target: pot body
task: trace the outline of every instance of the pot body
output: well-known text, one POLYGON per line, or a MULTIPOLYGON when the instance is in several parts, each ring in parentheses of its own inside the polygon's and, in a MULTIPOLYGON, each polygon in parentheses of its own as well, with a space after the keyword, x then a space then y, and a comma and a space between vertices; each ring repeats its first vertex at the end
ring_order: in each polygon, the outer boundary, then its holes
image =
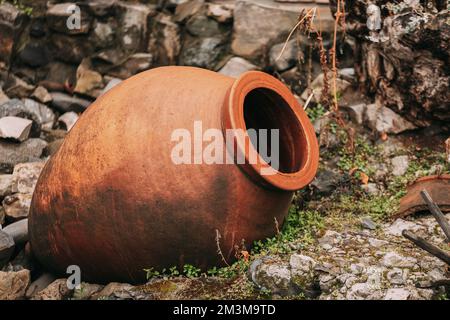
MULTIPOLYGON (((205 268, 221 264, 221 257, 217 254, 218 244, 226 259, 233 260, 235 247, 244 240, 248 246, 254 241, 272 236, 275 232, 275 217, 280 224, 284 220, 291 202, 294 190, 285 190, 258 182, 241 166, 234 164, 175 164, 171 156, 176 142, 170 140, 175 129, 186 129, 193 131, 194 121, 201 121, 203 130, 210 128, 225 128, 224 113, 237 80, 210 71, 187 67, 162 67, 139 74, 123 82, 99 98, 83 114, 70 132, 59 150, 46 164, 35 188, 29 219, 30 242, 34 254, 41 263, 55 272, 64 273, 69 265, 79 265, 83 280, 140 282, 145 280, 145 268, 153 267, 157 270, 189 264, 205 268)), ((317 159, 313 154, 310 181, 315 174, 317 159)), ((318 147, 313 137, 310 148, 318 147)))

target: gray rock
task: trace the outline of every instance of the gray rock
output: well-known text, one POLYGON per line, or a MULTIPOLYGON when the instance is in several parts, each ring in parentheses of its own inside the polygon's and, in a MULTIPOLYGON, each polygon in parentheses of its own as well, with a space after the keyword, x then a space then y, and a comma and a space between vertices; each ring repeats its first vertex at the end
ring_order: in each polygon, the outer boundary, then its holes
POLYGON ((289 263, 291 268, 291 272, 293 276, 299 276, 310 275, 314 273, 314 269, 317 264, 315 260, 312 258, 308 256, 299 254, 294 254, 292 255, 291 255, 289 263))
POLYGON ((330 124, 331 120, 329 115, 327 114, 326 114, 315 120, 313 124, 315 132, 319 136, 321 132, 325 130, 328 125, 330 124))
POLYGON ((63 93, 59 92, 52 92, 51 95, 53 100, 51 105, 62 112, 67 112, 71 111, 80 112, 84 111, 91 103, 90 101, 63 93))
MULTIPOLYGON (((32 256, 30 251, 28 247, 28 249, 23 248, 14 258, 13 260, 10 260, 3 270, 4 271, 19 271, 25 269, 30 270, 30 272, 38 271, 37 267, 36 262, 32 256)), ((19 246, 15 245, 18 247, 21 247, 19 246)))
POLYGON ((109 298, 107 299, 116 298, 121 296, 128 295, 129 291, 133 290, 134 287, 130 284, 113 282, 108 284, 102 289, 102 290, 96 293, 91 296, 90 300, 95 300, 109 298))
POLYGON ((376 195, 380 193, 380 191, 377 186, 377 184, 373 183, 367 183, 369 184, 361 185, 361 188, 368 194, 372 195, 376 195))
POLYGON ((388 267, 410 268, 414 266, 417 262, 418 261, 414 258, 410 257, 405 257, 395 252, 392 252, 392 251, 385 254, 381 261, 382 265, 388 267))
POLYGON ((28 138, 31 130, 32 121, 27 119, 17 117, 10 116, 6 117, 0 118, 0 138, 11 139, 22 142, 28 138))
POLYGON ((28 240, 28 219, 22 219, 18 221, 17 221, 6 226, 3 230, 3 232, 4 232, 11 236, 17 246, 21 246, 25 244, 28 240))
POLYGON ((427 276, 433 281, 437 281, 446 279, 446 275, 440 269, 436 268, 427 273, 427 276))
POLYGON ((55 115, 53 111, 44 104, 35 101, 31 99, 23 99, 22 101, 31 119, 38 124, 41 129, 48 129, 46 130, 52 129, 55 121, 55 115))
MULTIPOLYGON (((59 90, 63 90, 62 86, 66 83, 75 84, 76 80, 76 74, 77 66, 70 64, 57 61, 53 61, 48 64, 47 69, 48 67, 48 72, 46 78, 47 81, 53 84, 52 86, 58 85, 60 88, 59 90)), ((55 89, 50 88, 50 85, 46 85, 46 89, 50 91, 59 91, 55 89)))
POLYGON ((357 275, 361 275, 365 270, 366 269, 363 264, 359 263, 354 263, 350 265, 350 270, 352 274, 357 275))
POLYGON ((204 1, 205 0, 190 0, 192 1, 187 1, 177 5, 175 13, 174 18, 176 22, 183 22, 198 12, 203 7, 204 1))
POLYGON ((318 279, 315 273, 315 269, 317 262, 312 258, 308 256, 299 254, 293 254, 290 258, 289 265, 290 263, 292 282, 309 297, 314 297, 318 295, 317 289, 318 279))
POLYGON ((111 76, 119 78, 124 79, 128 78, 140 72, 147 70, 152 66, 153 60, 153 56, 148 53, 135 53, 127 58, 127 60, 122 64, 110 70, 108 73, 111 76))
POLYGON ((72 111, 71 112, 67 112, 62 115, 58 118, 58 122, 62 123, 66 129, 68 131, 72 130, 71 129, 75 124, 78 120, 79 117, 78 114, 72 111))
POLYGON ((45 105, 37 102, 31 99, 25 99, 21 100, 13 99, 1 105, 0 106, 0 117, 11 116, 26 117, 34 122, 32 129, 32 133, 38 134, 41 128, 47 129, 51 129, 53 125, 55 120, 55 116, 52 110, 45 105))
POLYGON ((70 64, 79 64, 86 57, 91 55, 95 50, 95 43, 88 40, 91 38, 86 35, 71 36, 69 35, 58 33, 53 33, 50 38, 53 55, 57 56, 60 61, 66 62, 70 64))
POLYGON ((113 19, 110 23, 109 21, 105 23, 97 21, 94 26, 93 31, 92 38, 97 48, 106 48, 112 44, 114 42, 116 34, 115 31, 117 29, 117 25, 116 25, 114 20, 113 19))
POLYGON ((407 130, 412 130, 417 128, 414 125, 393 111, 389 108, 382 106, 377 106, 376 104, 367 105, 365 120, 367 124, 371 129, 375 130, 380 133, 397 134, 407 130))
POLYGON ((355 124, 362 125, 364 120, 364 113, 366 112, 366 108, 367 108, 366 104, 362 103, 362 104, 353 105, 348 107, 347 110, 351 119, 355 124))
POLYGON ((50 284, 56 280, 55 276, 49 273, 45 273, 41 275, 41 276, 31 283, 29 287, 27 288, 25 296, 26 298, 30 298, 34 296, 39 292, 43 290, 49 286, 50 284))
MULTIPOLYGON (((240 0, 235 3, 234 16, 232 50, 234 54, 249 59, 259 59, 271 45, 285 40, 287 35, 298 21, 298 14, 301 10, 302 4, 281 4, 265 0, 240 0)), ((328 31, 328 26, 332 18, 329 10, 322 10, 319 8, 323 29, 328 31)))
POLYGON ((244 59, 240 57, 232 57, 219 71, 219 73, 232 77, 236 78, 240 76, 242 74, 248 71, 255 70, 259 69, 258 68, 257 66, 244 59))
POLYGON ((353 82, 355 79, 355 69, 353 68, 343 68, 338 71, 339 72, 339 76, 343 78, 345 80, 350 81, 348 82, 353 82))
POLYGON ((201 37, 213 37, 222 33, 223 31, 219 26, 218 22, 203 15, 195 15, 189 19, 186 24, 186 28, 189 33, 194 36, 201 37))
POLYGON ((12 192, 17 193, 32 194, 33 192, 39 176, 46 162, 31 162, 29 163, 25 163, 17 164, 14 168, 13 175, 13 179, 12 192))
POLYGON ((384 163, 378 163, 374 165, 375 172, 374 177, 374 179, 377 181, 382 181, 385 179, 389 173, 390 175, 388 166, 384 163))
POLYGON ((408 168, 409 164, 409 159, 407 155, 403 155, 405 156, 398 156, 391 159, 392 169, 392 174, 395 176, 401 176, 405 174, 408 168))
POLYGON ((147 20, 152 11, 150 7, 142 4, 118 2, 116 8, 117 8, 119 23, 119 40, 122 48, 128 52, 136 52, 141 50, 145 46, 144 43, 145 37, 147 30, 147 20))
POLYGON ((168 0, 168 4, 169 6, 173 6, 175 8, 179 5, 180 5, 184 3, 190 2, 192 0, 168 0))
POLYGON ((88 2, 88 6, 91 13, 96 16, 99 17, 103 17, 112 14, 114 11, 115 5, 117 4, 117 0, 92 0, 88 2))
POLYGON ((376 130, 377 121, 377 117, 380 107, 375 103, 373 104, 368 104, 366 107, 366 109, 364 115, 364 122, 367 126, 373 130, 376 130))
POLYGON ((52 101, 52 97, 51 96, 48 92, 46 88, 42 86, 38 86, 34 91, 31 97, 37 100, 42 103, 48 103, 52 101))
MULTIPOLYGON (((305 89, 300 97, 306 102, 311 94, 313 94, 312 101, 319 103, 321 100, 322 94, 324 90, 324 80, 325 78, 323 73, 321 73, 312 81, 310 88, 305 89), (312 88, 312 92, 311 91, 312 88)), ((336 80, 337 93, 338 92, 342 94, 351 84, 350 82, 339 77, 336 80)), ((330 71, 327 75, 328 76, 327 80, 332 78, 332 74, 330 71)), ((329 93, 331 96, 331 85, 329 89, 329 93)))
POLYGON ((273 294, 277 294, 282 296, 286 296, 291 295, 298 293, 298 291, 293 284, 291 280, 291 273, 288 265, 286 265, 275 263, 263 263, 257 268, 255 276, 255 283, 258 287, 263 289, 268 290, 273 294))
POLYGON ((222 38, 214 37, 209 37, 207 38, 195 39, 184 45, 181 53, 180 60, 181 65, 193 66, 210 69, 214 69, 216 65, 219 61, 221 57, 225 52, 224 40, 222 38))
POLYGON ((46 34, 45 21, 43 20, 37 19, 33 19, 32 23, 31 21, 30 31, 30 35, 36 38, 41 38, 45 36, 46 34))
POLYGON ((270 64, 274 66, 276 70, 281 72, 291 68, 296 65, 299 60, 299 54, 298 45, 296 40, 290 40, 287 44, 281 56, 280 55, 285 43, 280 43, 272 47, 269 54, 270 60, 270 64))
POLYGON ((156 65, 172 65, 176 64, 181 50, 181 42, 180 27, 172 21, 172 16, 164 13, 159 13, 153 20, 154 26, 149 37, 148 49, 147 51, 153 55, 153 60, 156 65))
POLYGON ((101 74, 91 69, 92 67, 90 59, 84 59, 77 69, 77 78, 76 85, 74 89, 74 92, 85 96, 94 97, 94 98, 99 96, 104 86, 103 82, 103 78, 101 74))
POLYGON ((409 296, 410 298, 411 293, 410 291, 404 288, 392 288, 388 289, 384 298, 384 300, 408 300, 409 296))
POLYGON ((318 194, 325 195, 329 195, 333 193, 335 191, 340 179, 340 175, 334 171, 323 169, 324 170, 320 170, 311 184, 312 187, 316 190, 318 194))
POLYGON ((122 82, 122 80, 117 78, 112 78, 114 79, 111 79, 102 91, 102 95, 106 93, 106 92, 110 90, 117 85, 122 82))
POLYGON ((335 286, 337 285, 338 281, 336 278, 336 276, 329 274, 320 274, 319 277, 319 284, 320 290, 324 293, 330 293, 335 286))
POLYGON ((386 141, 382 141, 381 139, 377 142, 377 146, 379 147, 381 155, 387 157, 391 157, 399 154, 406 151, 406 149, 404 143, 400 140, 394 136, 390 136, 388 140, 386 141))
POLYGON ((341 234, 335 231, 329 230, 327 230, 324 235, 320 238, 318 240, 319 244, 322 246, 326 245, 333 246, 337 245, 341 243, 343 239, 341 234))
POLYGON ((388 272, 386 276, 389 282, 394 285, 400 285, 404 284, 405 280, 405 278, 403 270, 399 268, 394 268, 388 272))
POLYGON ((91 18, 88 14, 87 10, 83 10, 80 8, 79 12, 81 15, 80 25, 75 25, 74 23, 70 24, 72 22, 70 18, 73 13, 75 13, 75 4, 70 2, 56 4, 52 6, 47 10, 46 17, 49 27, 55 31, 68 34, 87 34, 90 30, 91 22, 91 18))
POLYGON ((373 230, 375 230, 377 228, 377 224, 369 217, 363 217, 361 220, 361 226, 366 229, 373 230))
POLYGON ((24 12, 17 7, 7 2, 3 2, 0 6, 0 15, 1 19, 0 30, 0 64, 4 64, 7 68, 10 64, 10 61, 12 57, 14 50, 15 49, 13 45, 17 39, 20 35, 24 27, 26 20, 26 16, 24 12))
POLYGON ((10 174, 0 174, 0 199, 1 199, 8 195, 12 193, 13 183, 13 176, 10 174))
POLYGON ((74 3, 67 2, 53 5, 47 11, 46 17, 48 25, 55 31, 64 33, 69 34, 85 34, 89 32, 91 25, 91 18, 86 10, 80 9, 81 18, 79 26, 76 25, 71 26, 69 22, 72 22, 69 17, 75 12, 74 7, 74 3))
POLYGON ((384 227, 384 232, 387 234, 399 237, 401 237, 404 230, 415 232, 424 228, 413 222, 404 220, 402 219, 397 219, 393 224, 385 228, 384 227))
POLYGON ((2 203, 5 210, 6 217, 14 221, 28 217, 28 215, 31 203, 32 195, 30 194, 22 194, 19 193, 7 196, 2 203))
POLYGON ((62 144, 64 140, 65 139, 57 139, 49 143, 45 149, 45 152, 44 152, 46 156, 52 156, 58 151, 62 144))
POLYGON ((383 107, 377 117, 377 121, 376 128, 378 132, 382 132, 391 133, 397 134, 408 130, 412 130, 417 128, 417 127, 387 107, 383 107))
POLYGON ((349 300, 366 300, 369 296, 371 293, 371 289, 370 289, 368 284, 366 283, 357 283, 352 285, 349 289, 346 294, 346 298, 349 300))
POLYGON ((31 138, 19 144, 15 143, 5 142, 0 141, 0 171, 6 171, 10 172, 16 164, 20 163, 29 162, 39 161, 44 149, 48 145, 44 140, 31 138))
POLYGON ((233 16, 234 4, 222 4, 208 3, 207 14, 210 17, 221 23, 228 23, 232 21, 233 20, 233 16))
POLYGON ((0 271, 0 300, 17 300, 23 298, 25 295, 26 290, 30 282, 30 271, 26 269, 15 272, 4 272, 0 271))
POLYGON ((73 295, 73 299, 78 300, 88 300, 94 295, 100 292, 104 287, 103 285, 96 284, 92 284, 83 282, 80 286, 82 287, 78 289, 75 289, 73 295))
POLYGON ((27 82, 16 76, 12 74, 9 74, 4 87, 5 94, 12 98, 25 98, 30 96, 34 90, 35 86, 27 83, 27 82))
POLYGON ((8 262, 12 255, 14 251, 15 245, 13 238, 7 233, 1 230, 0 231, 0 269, 8 262))
POLYGON ((34 68, 41 67, 45 66, 49 61, 49 51, 47 47, 42 43, 38 42, 30 41, 32 42, 27 43, 24 48, 20 51, 19 56, 20 61, 26 65, 34 68))
POLYGON ((2 88, 0 85, 0 105, 1 105, 6 102, 10 100, 8 96, 4 93, 2 88))
POLYGON ((380 248, 388 244, 389 242, 387 241, 374 238, 369 238, 368 241, 370 245, 371 246, 375 248, 380 248))
POLYGON ((33 300, 63 300, 69 298, 73 292, 73 290, 69 289, 67 285, 67 279, 58 279, 54 281, 44 289, 38 292, 30 298, 33 300))

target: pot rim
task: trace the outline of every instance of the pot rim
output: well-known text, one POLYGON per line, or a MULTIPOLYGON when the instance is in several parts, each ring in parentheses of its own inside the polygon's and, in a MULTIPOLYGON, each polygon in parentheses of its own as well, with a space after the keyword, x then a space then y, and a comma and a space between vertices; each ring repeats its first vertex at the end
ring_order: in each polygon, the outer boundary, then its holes
POLYGON ((250 71, 243 74, 233 83, 223 107, 222 128, 224 132, 229 129, 241 129, 245 132, 243 138, 235 137, 234 142, 234 154, 236 159, 238 154, 245 154, 245 164, 237 164, 241 169, 254 180, 265 186, 288 191, 296 191, 308 185, 314 178, 318 169, 319 153, 318 145, 314 129, 306 113, 303 108, 287 87, 281 82, 275 78, 263 72, 257 71, 250 71), (272 168, 259 154, 254 147, 252 143, 247 144, 251 150, 245 148, 246 142, 251 140, 248 135, 244 117, 244 101, 248 93, 256 89, 267 89, 272 91, 279 95, 287 104, 296 118, 302 131, 303 138, 303 143, 300 151, 303 152, 301 166, 297 171, 290 173, 281 172, 272 168), (258 159, 257 163, 250 163, 249 158, 250 151, 256 152, 258 159), (274 174, 266 175, 260 174, 263 168, 274 170, 274 174))

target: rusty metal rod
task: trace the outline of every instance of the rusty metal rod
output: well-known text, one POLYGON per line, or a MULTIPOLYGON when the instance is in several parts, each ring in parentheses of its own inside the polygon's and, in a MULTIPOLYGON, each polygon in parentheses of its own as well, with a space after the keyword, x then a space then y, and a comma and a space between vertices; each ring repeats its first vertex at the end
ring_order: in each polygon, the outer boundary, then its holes
POLYGON ((450 242, 450 225, 446 219, 442 212, 435 202, 433 200, 426 190, 422 190, 420 193, 426 204, 427 204, 430 211, 442 229, 447 238, 446 242, 450 242))
POLYGON ((424 250, 443 261, 447 264, 450 265, 450 255, 446 252, 434 245, 428 242, 424 239, 407 230, 403 230, 402 235, 409 240, 419 247, 424 250))

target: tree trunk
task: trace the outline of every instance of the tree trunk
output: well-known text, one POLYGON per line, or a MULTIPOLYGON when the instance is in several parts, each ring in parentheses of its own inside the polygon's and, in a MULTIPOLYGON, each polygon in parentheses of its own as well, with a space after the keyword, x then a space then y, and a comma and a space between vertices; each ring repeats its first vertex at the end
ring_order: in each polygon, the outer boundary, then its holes
MULTIPOLYGON (((450 15, 446 0, 425 1, 421 0, 392 1, 376 0, 370 2, 363 0, 346 0, 346 31, 349 36, 355 37, 355 68, 361 88, 367 94, 375 96, 376 100, 396 111, 418 126, 425 127, 434 122, 440 123, 444 129, 450 130, 450 92, 449 88, 450 78, 450 15)), ((330 0, 330 7, 335 13, 337 0, 330 0)))

